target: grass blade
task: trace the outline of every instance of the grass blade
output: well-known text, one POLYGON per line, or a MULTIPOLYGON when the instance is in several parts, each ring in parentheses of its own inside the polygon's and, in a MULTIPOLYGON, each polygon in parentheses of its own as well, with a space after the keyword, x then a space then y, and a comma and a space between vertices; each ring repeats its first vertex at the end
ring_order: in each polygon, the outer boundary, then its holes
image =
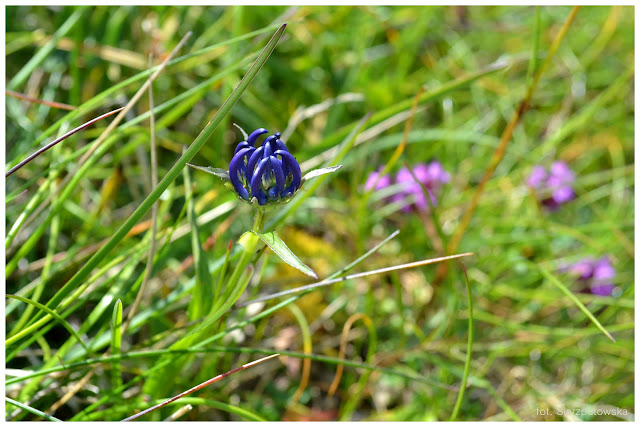
POLYGON ((467 292, 469 316, 468 321, 468 337, 467 350, 462 381, 454 408, 449 421, 454 421, 457 417, 466 389, 469 374, 472 355, 473 337, 473 300, 471 290, 468 279, 466 269, 463 262, 461 263, 465 278, 465 283, 467 292))
POLYGON ((537 266, 544 277, 548 279, 552 284, 558 288, 588 317, 596 326, 600 330, 608 337, 611 341, 616 342, 614 338, 610 334, 600 323, 595 317, 573 293, 554 276, 548 271, 541 266, 537 266))
POLYGON ((181 398, 201 389, 233 374, 240 371, 280 355, 276 353, 241 366, 225 373, 221 374, 202 383, 165 401, 152 407, 138 413, 121 421, 132 421, 181 398))
MULTIPOLYGON (((122 303, 120 299, 118 299, 115 304, 112 316, 111 329, 112 329, 111 354, 115 355, 119 355, 121 351, 122 331, 122 303)), ((119 388, 122 384, 122 379, 121 374, 120 361, 114 361, 112 364, 112 380, 113 388, 119 388)))
POLYGON ((367 276, 399 270, 417 267, 440 262, 467 256, 473 255, 473 253, 464 253, 450 256, 436 258, 384 268, 350 275, 333 279, 326 279, 322 281, 276 293, 264 296, 248 302, 237 305, 238 308, 244 307, 255 303, 264 301, 278 297, 321 287, 344 281, 367 276))
MULTIPOLYGON (((7 294, 6 297, 8 298, 15 299, 28 304, 32 305, 48 314, 63 325, 76 339, 85 349, 89 354, 90 352, 81 338, 69 323, 57 313, 53 310, 47 307, 40 303, 24 297, 16 295, 11 294, 7 294)), ((21 337, 20 335, 15 335, 9 338, 5 342, 6 347, 11 344, 21 337)))
POLYGON ((60 142, 81 130, 93 124, 102 119, 110 116, 124 109, 124 107, 122 107, 102 115, 87 122, 76 128, 68 132, 59 138, 50 143, 38 150, 16 165, 6 172, 5 177, 9 176, 38 156, 51 148, 60 142))
POLYGON ((61 422, 61 420, 56 418, 41 411, 37 409, 31 407, 27 405, 16 401, 10 398, 5 396, 6 402, 25 410, 33 414, 41 417, 49 421, 61 422))
POLYGON ((185 186, 185 194, 187 201, 187 216, 191 231, 191 245, 196 275, 196 282, 188 309, 189 319, 192 320, 203 318, 208 314, 212 306, 214 295, 214 289, 213 278, 209 270, 207 253, 203 251, 202 246, 199 240, 199 229, 197 224, 194 206, 193 193, 192 185, 188 168, 184 168, 183 171, 185 186))

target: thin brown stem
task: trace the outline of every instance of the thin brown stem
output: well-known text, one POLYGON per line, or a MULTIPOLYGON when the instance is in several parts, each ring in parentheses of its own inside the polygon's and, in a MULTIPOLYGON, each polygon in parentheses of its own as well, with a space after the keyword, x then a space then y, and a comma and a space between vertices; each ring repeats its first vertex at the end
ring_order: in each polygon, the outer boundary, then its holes
POLYGON ((56 108, 71 111, 75 110, 77 107, 70 105, 56 102, 52 101, 48 101, 36 98, 31 97, 21 93, 6 89, 5 92, 8 95, 19 99, 44 105, 54 108, 56 108))

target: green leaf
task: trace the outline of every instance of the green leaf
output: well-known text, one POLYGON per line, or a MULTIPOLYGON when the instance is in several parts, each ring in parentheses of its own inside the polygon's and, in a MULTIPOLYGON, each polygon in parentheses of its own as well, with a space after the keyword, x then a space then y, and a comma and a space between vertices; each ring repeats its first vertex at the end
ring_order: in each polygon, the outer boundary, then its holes
POLYGON ((264 233, 260 233, 253 231, 263 242, 271 248, 273 252, 289 265, 310 276, 316 279, 318 278, 315 272, 299 260, 295 254, 291 251, 277 234, 275 231, 272 231, 264 233))
MULTIPOLYGON (((25 303, 30 304, 41 310, 45 312, 54 318, 64 326, 76 339, 85 349, 89 353, 91 352, 86 346, 83 340, 73 328, 60 314, 38 302, 22 296, 10 294, 6 294, 7 298, 18 300, 25 303)), ((5 347, 17 340, 21 336, 15 335, 6 340, 5 347)))
POLYGON ((306 174, 302 179, 301 185, 303 185, 307 180, 326 174, 334 172, 338 170, 343 166, 341 165, 336 165, 338 166, 334 166, 316 169, 306 174))
MULTIPOLYGON (((121 352, 122 330, 122 303, 120 299, 118 299, 115 304, 112 316, 111 327, 112 332, 111 347, 111 353, 118 356, 121 352)), ((112 363, 112 377, 113 389, 122 386, 122 382, 120 362, 121 361, 117 360, 112 363)))
POLYGON ((186 164, 191 167, 205 172, 216 176, 226 181, 230 181, 230 177, 227 171, 223 169, 219 168, 214 168, 210 166, 206 167, 198 166, 188 163, 186 164))
POLYGON ((183 171, 185 186, 185 190, 187 201, 187 216, 191 231, 191 241, 194 264, 196 275, 196 285, 194 286, 191 300, 189 304, 188 315, 190 320, 200 319, 209 313, 213 300, 213 279, 209 270, 207 253, 203 251, 202 247, 199 240, 199 229, 197 224, 194 203, 194 199, 189 171, 186 167, 183 171))

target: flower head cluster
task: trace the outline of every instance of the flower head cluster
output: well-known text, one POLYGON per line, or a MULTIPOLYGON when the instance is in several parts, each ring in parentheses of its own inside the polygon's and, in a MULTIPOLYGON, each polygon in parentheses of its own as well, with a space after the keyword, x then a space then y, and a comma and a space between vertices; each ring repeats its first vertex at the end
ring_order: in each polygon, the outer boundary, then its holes
MULTIPOLYGON (((406 168, 402 168, 393 179, 388 175, 378 178, 382 168, 377 171, 370 174, 365 185, 365 190, 373 189, 375 184, 375 190, 381 190, 392 185, 394 183, 399 185, 400 191, 392 196, 392 200, 399 203, 409 197, 413 197, 413 204, 418 210, 427 211, 430 206, 425 196, 422 186, 425 188, 431 200, 431 203, 435 205, 437 202, 436 196, 439 192, 442 185, 450 181, 450 174, 444 170, 441 164, 437 161, 433 161, 427 164, 419 164, 412 168, 413 174, 406 168)), ((401 209, 405 212, 410 212, 412 204, 408 204, 401 209)))
POLYGON ((559 161, 553 163, 548 172, 543 166, 535 166, 532 171, 527 180, 527 184, 536 191, 543 205, 551 210, 555 210, 561 205, 573 199, 575 194, 571 186, 575 179, 574 174, 565 162, 559 161))
POLYGON ((602 296, 611 296, 616 286, 611 282, 617 273, 606 256, 597 260, 587 257, 574 264, 561 268, 561 271, 564 271, 576 277, 577 282, 581 284, 584 289, 588 289, 592 294, 602 296))
POLYGON ((233 157, 230 163, 228 172, 231 183, 237 195, 245 201, 262 205, 277 203, 283 200, 288 200, 300 187, 302 179, 300 166, 294 156, 290 154, 286 146, 279 138, 281 134, 277 132, 265 139, 263 144, 256 149, 254 145, 258 137, 269 132, 263 128, 259 128, 251 133, 245 141, 240 142, 237 146, 233 157))

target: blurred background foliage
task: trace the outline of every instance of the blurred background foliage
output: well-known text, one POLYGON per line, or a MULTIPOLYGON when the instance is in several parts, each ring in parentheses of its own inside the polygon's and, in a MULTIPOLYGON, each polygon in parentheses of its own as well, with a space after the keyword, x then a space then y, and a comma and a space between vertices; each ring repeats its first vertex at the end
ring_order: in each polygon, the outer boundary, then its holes
MULTIPOLYGON (((306 108, 340 97, 341 101, 303 119, 284 142, 302 164, 318 166, 324 152, 342 142, 347 130, 367 113, 399 109, 380 125, 366 124, 367 137, 345 156, 343 169, 300 207, 277 229, 292 250, 324 279, 399 229, 401 234, 357 268, 364 271, 443 255, 512 115, 522 101, 536 71, 570 13, 570 7, 276 7, 147 6, 89 7, 22 83, 12 89, 11 81, 78 9, 77 7, 6 7, 6 79, 8 88, 35 98, 78 106, 99 98, 99 104, 62 127, 67 130, 128 102, 143 80, 100 98, 103 92, 148 68, 150 53, 159 64, 189 30, 193 33, 179 56, 283 22, 289 23, 273 55, 192 163, 226 169, 240 135, 233 122, 250 131, 259 127, 281 132, 306 108), (507 67, 418 106, 403 156, 393 169, 437 159, 453 177, 439 195, 434 216, 414 210, 405 212, 361 191, 369 174, 387 163, 402 140, 409 107, 422 86, 427 93, 498 63, 507 67), (440 237, 431 222, 435 217, 442 232, 440 237)), ((476 253, 465 261, 474 300, 474 337, 470 383, 458 418, 466 420, 633 419, 634 342, 633 237, 634 188, 633 7, 584 7, 579 10, 512 137, 504 157, 486 187, 457 251, 476 253), (540 267, 555 273, 561 264, 575 262, 585 256, 609 256, 616 270, 616 291, 609 298, 583 293, 571 277, 556 274, 617 340, 611 343, 570 299, 541 274, 540 267), (543 211, 524 183, 533 165, 565 160, 576 174, 576 199, 554 212, 543 211), (625 408, 627 416, 556 414, 560 408, 590 409, 625 408)), ((454 405, 466 355, 468 311, 464 278, 459 262, 450 262, 447 275, 438 276, 436 265, 349 281, 312 292, 296 303, 309 325, 313 354, 338 357, 342 325, 359 312, 372 320, 378 338, 372 374, 361 390, 358 383, 365 370, 346 366, 337 392, 328 394, 337 365, 314 360, 303 388, 303 358, 289 356, 252 368, 197 393, 192 408, 182 420, 305 419, 404 420, 448 420, 454 405), (346 408, 350 396, 360 393, 353 409, 346 408)), ((150 110, 146 94, 114 133, 110 149, 90 168, 48 230, 7 279, 7 293, 16 294, 41 280, 46 283, 40 301, 48 301, 105 238, 110 237, 149 192, 149 119, 135 119, 150 110), (48 252, 54 261, 44 268, 48 252)), ((156 114, 159 178, 163 176, 231 92, 275 28, 169 66, 154 82, 155 106, 175 102, 156 114)), ((186 199, 182 178, 173 184, 160 210, 159 230, 169 230, 177 219, 188 230, 163 249, 143 304, 149 319, 123 336, 123 352, 165 348, 184 332, 189 293, 163 307, 162 300, 194 279, 187 219, 180 216, 186 199)), ((25 392, 22 383, 7 386, 7 395, 63 419, 70 419, 113 388, 107 363, 82 382, 91 365, 42 378, 33 392, 25 392), (71 398, 56 405, 77 384, 71 398)), ((197 216, 211 215, 200 228, 200 239, 212 263, 223 258, 228 244, 251 226, 253 214, 214 177, 191 170, 197 216)), ((55 188, 50 168, 56 167, 61 177, 75 170, 76 153, 96 140, 111 118, 70 138, 6 180, 6 228, 12 227, 44 182, 55 188)), ((69 112, 6 96, 6 169, 57 135, 38 139, 69 112)), ((67 320, 77 331, 113 285, 126 310, 136 297, 132 286, 145 271, 144 229, 122 242, 112 256, 137 253, 134 265, 118 264, 91 288, 67 320)), ((217 345, 277 351, 303 351, 302 325, 294 310, 280 309, 264 319, 227 335, 217 345)), ((221 351, 196 356, 170 379, 170 396, 259 356, 221 351)), ((69 338, 68 330, 58 324, 19 350, 9 346, 7 368, 37 372, 69 338)), ((260 282, 253 281, 243 300, 309 283, 296 271, 269 254, 260 282)), ((79 419, 118 420, 148 406, 138 382, 79 419)), ((344 358, 363 363, 371 340, 364 322, 353 323, 344 358)), ((109 347, 95 339, 109 330, 111 304, 82 335, 100 355, 109 347)), ((156 360, 152 357, 123 361, 125 381, 145 371, 156 360)), ((7 332, 14 328, 27 305, 7 299, 7 332)), ((8 263, 39 221, 26 225, 6 251, 8 263)), ((231 313, 225 324, 232 325, 275 301, 231 313)), ((63 360, 70 364, 87 358, 78 344, 63 360)), ((38 418, 7 404, 10 419, 38 418)))

